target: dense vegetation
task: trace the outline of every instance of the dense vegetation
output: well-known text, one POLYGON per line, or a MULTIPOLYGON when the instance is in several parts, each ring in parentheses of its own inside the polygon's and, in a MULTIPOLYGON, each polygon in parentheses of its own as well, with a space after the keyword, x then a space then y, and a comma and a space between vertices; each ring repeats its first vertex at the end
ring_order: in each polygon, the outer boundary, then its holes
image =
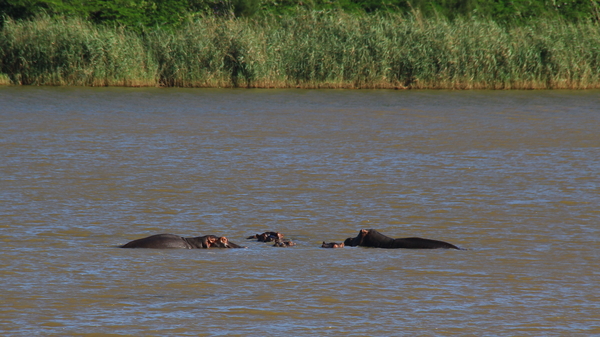
POLYGON ((426 17, 442 17, 450 19, 475 17, 489 19, 501 23, 515 23, 526 22, 531 19, 547 18, 560 19, 568 22, 591 21, 598 21, 600 17, 599 11, 600 1, 596 0, 82 0, 0 0, 0 18, 9 17, 16 20, 32 18, 40 14, 76 17, 95 23, 116 24, 123 25, 136 29, 141 26, 147 27, 164 26, 171 27, 180 25, 198 16, 222 16, 251 17, 276 14, 291 14, 306 10, 325 11, 342 11, 346 13, 357 13, 390 12, 404 14, 417 11, 426 17))
POLYGON ((528 26, 505 27, 492 21, 431 19, 425 20, 419 16, 377 15, 360 17, 347 15, 308 14, 258 20, 206 18, 189 23, 173 31, 155 29, 139 34, 125 29, 95 25, 77 18, 58 20, 47 17, 31 21, 8 21, 0 35, 0 72, 6 73, 12 83, 46 85, 150 85, 204 87, 235 87, 424 88, 600 88, 600 29, 593 23, 558 24, 550 20, 539 20, 528 26))
POLYGON ((424 1, 342 0, 338 1, 192 0, 90 0, 79 6, 68 0, 0 0, 0 7, 5 14, 0 33, 0 83, 44 85, 94 85, 219 87, 388 88, 530 88, 600 88, 600 33, 594 1, 561 2, 527 1, 494 1, 450 0, 424 1))

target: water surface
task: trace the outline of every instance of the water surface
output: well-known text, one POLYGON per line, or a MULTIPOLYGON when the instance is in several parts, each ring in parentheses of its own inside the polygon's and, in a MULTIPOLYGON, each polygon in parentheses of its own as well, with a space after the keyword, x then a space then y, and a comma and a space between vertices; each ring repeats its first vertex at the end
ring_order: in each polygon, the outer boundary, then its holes
POLYGON ((0 330, 5 336, 56 335, 101 335, 188 336, 288 334, 298 336, 421 336, 444 335, 477 336, 587 336, 600 333, 599 239, 600 229, 600 91, 410 91, 262 90, 0 87, 0 330), (470 250, 391 250, 360 248, 320 249, 321 241, 341 241, 369 227, 393 237, 417 236, 447 241, 470 250), (132 250, 116 248, 131 240, 158 233, 171 233, 185 236, 222 235, 249 248, 237 250, 132 250), (250 235, 270 230, 280 231, 299 245, 291 248, 278 248, 244 239, 250 235))

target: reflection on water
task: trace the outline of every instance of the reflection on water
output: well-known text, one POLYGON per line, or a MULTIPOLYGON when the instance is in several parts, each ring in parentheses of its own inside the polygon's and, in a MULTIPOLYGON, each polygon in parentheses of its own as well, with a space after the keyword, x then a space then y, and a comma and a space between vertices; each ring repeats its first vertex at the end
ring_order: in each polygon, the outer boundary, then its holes
POLYGON ((73 335, 89 333, 126 335, 262 335, 279 332, 295 335, 533 335, 589 335, 600 333, 598 310, 600 183, 600 116, 598 91, 519 92, 232 90, 1 87, 0 92, 0 276, 0 320, 6 335, 73 335), (357 248, 320 249, 321 241, 342 241, 364 228, 374 228, 393 237, 419 236, 447 241, 471 250, 388 250, 357 248), (115 248, 131 240, 158 233, 172 233, 184 236, 221 235, 250 248, 239 250, 128 250, 115 248), (299 244, 291 248, 273 248, 270 244, 248 241, 244 237, 269 230, 278 230, 299 244))

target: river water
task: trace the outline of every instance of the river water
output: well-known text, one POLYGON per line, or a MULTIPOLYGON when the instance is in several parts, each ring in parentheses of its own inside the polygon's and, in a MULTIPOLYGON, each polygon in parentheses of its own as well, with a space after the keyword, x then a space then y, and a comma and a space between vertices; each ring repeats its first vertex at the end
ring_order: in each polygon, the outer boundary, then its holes
POLYGON ((112 335, 159 336, 264 336, 272 333, 296 336, 589 336, 600 332, 600 91, 413 91, 263 90, 0 87, 0 332, 5 336, 89 336, 112 335), (365 248, 322 249, 320 244, 352 237, 371 227, 391 237, 422 237, 446 241, 469 250, 392 250, 365 248), (171 233, 183 236, 222 235, 248 249, 171 250, 121 249, 117 247, 131 240, 159 233, 171 233), (298 245, 281 249, 245 238, 266 231, 280 231, 298 245))

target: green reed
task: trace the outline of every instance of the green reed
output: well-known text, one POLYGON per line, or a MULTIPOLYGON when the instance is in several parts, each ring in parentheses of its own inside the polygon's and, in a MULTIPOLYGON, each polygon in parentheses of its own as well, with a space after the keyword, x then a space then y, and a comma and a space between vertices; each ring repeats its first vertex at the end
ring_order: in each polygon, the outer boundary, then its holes
POLYGON ((16 22, 8 21, 0 34, 0 72, 7 74, 12 83, 42 85, 88 85, 93 86, 154 84, 156 71, 154 62, 149 62, 146 48, 139 37, 122 29, 111 29, 93 25, 78 19, 53 20, 47 17, 42 17, 34 21, 16 22))
POLYGON ((44 18, 29 22, 8 22, 0 33, 0 73, 7 74, 12 83, 65 85, 150 85, 196 87, 408 88, 484 89, 600 88, 600 28, 594 24, 576 24, 540 20, 525 26, 507 27, 488 21, 424 19, 417 13, 409 17, 397 15, 366 16, 335 15, 306 12, 294 16, 253 19, 231 19, 203 18, 174 31, 152 30, 137 35, 122 29, 96 26, 75 19, 55 20, 44 18))

